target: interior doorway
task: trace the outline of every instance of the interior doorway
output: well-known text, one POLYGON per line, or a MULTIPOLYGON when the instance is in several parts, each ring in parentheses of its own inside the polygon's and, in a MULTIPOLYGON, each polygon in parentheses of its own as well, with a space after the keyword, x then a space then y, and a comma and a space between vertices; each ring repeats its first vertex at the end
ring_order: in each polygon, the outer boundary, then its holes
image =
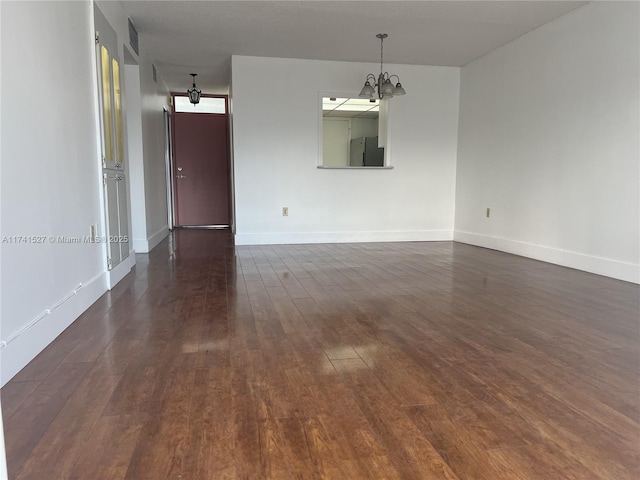
POLYGON ((203 95, 199 104, 192 106, 184 94, 173 94, 172 130, 173 138, 172 172, 174 227, 228 228, 231 224, 231 180, 228 104, 228 97, 223 95, 203 95))

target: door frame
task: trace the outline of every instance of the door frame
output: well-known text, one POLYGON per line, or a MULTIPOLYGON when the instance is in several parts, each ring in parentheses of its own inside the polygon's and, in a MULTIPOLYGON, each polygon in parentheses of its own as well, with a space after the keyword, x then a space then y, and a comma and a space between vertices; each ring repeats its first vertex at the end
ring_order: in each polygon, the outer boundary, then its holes
MULTIPOLYGON (((227 130, 226 139, 226 145, 228 173, 227 177, 228 201, 228 208, 229 228, 233 233, 235 224, 234 211, 233 184, 232 179, 233 175, 232 156, 231 148, 232 144, 231 139, 231 123, 229 105, 229 96, 225 94, 206 94, 202 93, 200 98, 223 98, 225 101, 225 114, 207 114, 210 115, 224 115, 226 119, 226 126, 227 130)), ((176 224, 177 207, 176 202, 177 201, 176 194, 177 189, 175 172, 177 171, 175 163, 175 116, 176 114, 174 97, 188 97, 187 92, 170 92, 171 100, 170 105, 171 109, 170 114, 170 133, 171 137, 170 144, 170 183, 167 187, 171 192, 171 196, 172 224, 169 228, 212 228, 210 227, 178 227, 176 224)))
POLYGON ((175 214, 174 187, 172 179, 174 178, 173 159, 173 107, 172 109, 173 101, 170 101, 171 105, 163 107, 164 134, 165 160, 165 175, 167 202, 167 224, 170 231, 174 230, 175 214))

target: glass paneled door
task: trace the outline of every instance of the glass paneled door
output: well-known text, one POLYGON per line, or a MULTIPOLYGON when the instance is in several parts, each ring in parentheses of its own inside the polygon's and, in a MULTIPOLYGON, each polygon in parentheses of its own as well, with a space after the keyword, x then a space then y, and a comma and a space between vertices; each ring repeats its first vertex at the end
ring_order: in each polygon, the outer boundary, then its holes
POLYGON ((123 123, 121 80, 121 72, 117 46, 118 42, 117 35, 97 6, 94 5, 97 53, 98 87, 100 106, 101 138, 105 220, 105 240, 108 268, 112 269, 129 255, 129 235, 127 189, 126 184, 127 180, 124 162, 125 157, 123 123))

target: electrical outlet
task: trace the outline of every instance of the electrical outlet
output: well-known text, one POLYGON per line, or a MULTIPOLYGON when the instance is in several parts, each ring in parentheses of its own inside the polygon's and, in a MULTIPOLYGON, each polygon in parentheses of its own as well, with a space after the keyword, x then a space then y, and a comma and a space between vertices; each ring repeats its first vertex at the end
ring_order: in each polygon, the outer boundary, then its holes
POLYGON ((282 216, 288 216, 289 212, 288 207, 282 207, 282 216))
POLYGON ((490 208, 486 208, 486 217, 489 218, 490 218, 490 212, 491 214, 490 208))

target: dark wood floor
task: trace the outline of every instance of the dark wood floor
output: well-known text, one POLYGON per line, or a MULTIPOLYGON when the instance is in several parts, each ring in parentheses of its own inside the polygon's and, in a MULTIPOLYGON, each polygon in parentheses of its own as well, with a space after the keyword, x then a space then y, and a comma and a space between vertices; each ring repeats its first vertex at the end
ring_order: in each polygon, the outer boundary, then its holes
POLYGON ((465 479, 472 480, 640 479, 639 289, 631 284, 489 250, 449 242, 235 247, 226 231, 178 231, 149 255, 140 255, 134 272, 90 309, 1 390, 10 479, 148 480, 289 479, 465 479))

